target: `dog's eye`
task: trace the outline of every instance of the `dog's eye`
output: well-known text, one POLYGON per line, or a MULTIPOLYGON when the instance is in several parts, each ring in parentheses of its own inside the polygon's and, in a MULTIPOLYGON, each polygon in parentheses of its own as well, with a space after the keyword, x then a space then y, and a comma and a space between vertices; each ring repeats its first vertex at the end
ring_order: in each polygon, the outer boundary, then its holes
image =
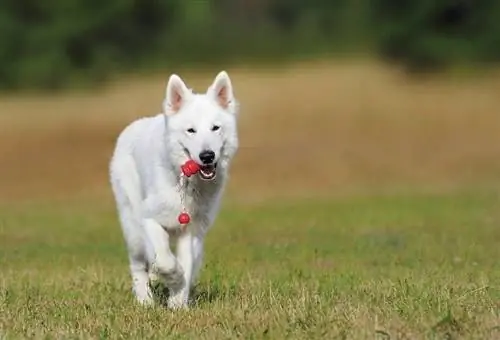
POLYGON ((197 132, 196 131, 194 128, 190 128, 186 130, 189 134, 193 134, 197 132))
POLYGON ((215 124, 212 128, 212 131, 216 131, 220 129, 220 126, 216 125, 215 124))

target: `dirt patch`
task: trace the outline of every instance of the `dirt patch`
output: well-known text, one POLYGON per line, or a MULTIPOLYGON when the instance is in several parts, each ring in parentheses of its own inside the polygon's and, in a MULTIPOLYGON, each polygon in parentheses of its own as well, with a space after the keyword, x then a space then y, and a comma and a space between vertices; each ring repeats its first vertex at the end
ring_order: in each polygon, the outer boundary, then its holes
MULTIPOLYGON (((241 149, 234 164, 229 192, 234 197, 255 197, 328 194, 403 185, 437 187, 455 186, 470 182, 500 180, 500 114, 498 116, 500 80, 491 78, 471 82, 425 81, 411 83, 399 74, 375 64, 351 64, 306 65, 274 72, 260 72, 234 69, 229 71, 242 105, 241 120, 241 149)), ((48 97, 7 97, 0 101, 1 120, 0 139, 0 199, 7 200, 78 195, 84 193, 109 193, 108 163, 118 132, 133 118, 158 112, 168 71, 163 77, 123 80, 98 93, 76 94, 48 97)), ((195 90, 205 90, 213 74, 196 75, 182 75, 195 90)))

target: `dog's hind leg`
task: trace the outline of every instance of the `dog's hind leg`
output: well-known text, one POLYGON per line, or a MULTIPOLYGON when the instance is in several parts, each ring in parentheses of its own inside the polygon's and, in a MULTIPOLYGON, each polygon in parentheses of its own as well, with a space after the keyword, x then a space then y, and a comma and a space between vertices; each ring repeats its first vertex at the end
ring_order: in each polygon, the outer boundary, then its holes
POLYGON ((144 236, 142 235, 140 226, 132 214, 131 209, 126 206, 122 206, 119 212, 120 219, 124 232, 125 239, 129 255, 129 262, 134 294, 138 302, 144 305, 149 305, 153 303, 153 295, 149 283, 148 267, 149 267, 146 250, 144 236))
POLYGON ((145 261, 138 260, 131 257, 130 260, 130 267, 133 283, 133 290, 136 298, 138 302, 144 305, 150 305, 154 302, 152 293, 151 288, 149 284, 148 265, 145 261))
POLYGON ((115 197, 118 215, 127 249, 132 280, 132 288, 135 296, 139 303, 147 305, 154 303, 148 277, 148 257, 144 234, 137 211, 141 201, 139 191, 136 189, 140 186, 137 174, 134 170, 134 165, 133 161, 127 158, 119 158, 112 161, 111 168, 111 179, 112 189, 115 197))

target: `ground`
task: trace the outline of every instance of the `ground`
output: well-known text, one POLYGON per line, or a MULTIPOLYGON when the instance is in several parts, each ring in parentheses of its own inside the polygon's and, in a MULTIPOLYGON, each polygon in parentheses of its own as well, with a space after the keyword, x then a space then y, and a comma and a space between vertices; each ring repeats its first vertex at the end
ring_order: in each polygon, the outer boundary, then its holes
MULTIPOLYGON (((127 77, 94 92, 53 95, 4 95, 0 100, 0 302, 0 332, 9 338, 30 337, 71 338, 340 338, 469 338, 494 339, 500 337, 500 268, 498 260, 500 253, 500 122, 499 77, 409 80, 399 73, 373 62, 301 64, 287 69, 260 71, 237 68, 228 70, 241 103, 241 148, 235 162, 222 213, 208 238, 206 259, 191 310, 173 313, 161 307, 145 310, 135 305, 132 297, 126 254, 117 221, 107 177, 107 164, 118 132, 133 118, 158 112, 170 69, 160 76, 127 77)), ((217 71, 180 74, 196 90, 204 90, 217 71)))

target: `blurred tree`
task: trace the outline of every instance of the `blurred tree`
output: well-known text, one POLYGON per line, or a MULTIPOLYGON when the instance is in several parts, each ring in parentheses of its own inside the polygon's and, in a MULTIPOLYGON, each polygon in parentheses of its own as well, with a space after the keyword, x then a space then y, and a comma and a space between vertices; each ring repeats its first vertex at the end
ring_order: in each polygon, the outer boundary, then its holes
POLYGON ((233 61, 269 61, 341 50, 358 46, 367 46, 384 58, 404 64, 411 70, 437 70, 456 63, 495 62, 500 61, 500 1, 493 0, 292 0, 73 0, 1 0, 0 8, 0 88, 61 88, 75 80, 99 81, 111 73, 152 65, 163 66, 167 63, 225 63, 233 61))
POLYGON ((60 87, 68 80, 71 73, 85 73, 101 77, 113 68, 130 65, 139 61, 146 55, 155 51, 161 42, 159 38, 175 21, 179 1, 133 0, 108 1, 92 0, 50 0, 46 1, 28 0, 23 1, 3 0, 0 6, 0 34, 3 42, 0 46, 0 86, 6 88, 29 87, 60 87))
POLYGON ((440 69, 454 63, 485 60, 500 61, 500 54, 497 50, 488 48, 493 40, 498 42, 500 26, 500 3, 493 0, 474 1, 470 0, 424 0, 420 1, 404 0, 372 0, 373 26, 379 28, 378 50, 383 57, 403 62, 411 70, 419 71, 440 69))

